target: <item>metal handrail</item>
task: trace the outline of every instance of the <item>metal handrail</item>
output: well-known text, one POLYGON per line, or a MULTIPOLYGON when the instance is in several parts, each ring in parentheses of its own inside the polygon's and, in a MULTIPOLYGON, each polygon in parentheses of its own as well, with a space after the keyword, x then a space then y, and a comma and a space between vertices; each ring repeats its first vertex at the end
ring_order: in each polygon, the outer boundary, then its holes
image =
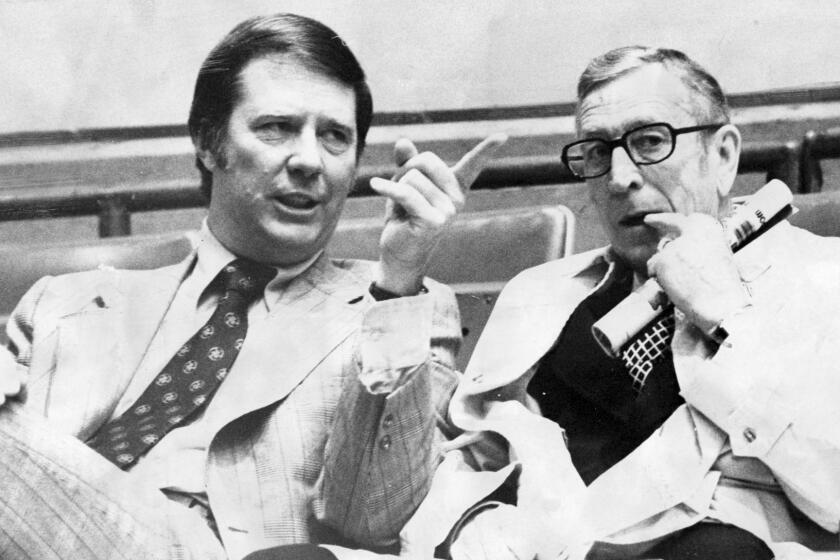
POLYGON ((840 157, 840 128, 834 128, 824 131, 808 131, 803 138, 800 164, 801 174, 800 192, 805 193, 818 192, 822 190, 823 182, 823 175, 820 160, 840 157))
MULTIPOLYGON (((63 186, 46 189, 37 187, 21 188, 0 192, 0 221, 53 217, 99 216, 99 235, 103 237, 131 234, 131 214, 135 212, 192 208, 203 206, 207 203, 200 191, 197 180, 179 179, 175 180, 112 185, 106 188, 99 186, 63 186)), ((523 156, 504 158, 491 162, 478 176, 472 189, 492 189, 515 186, 562 184, 579 182, 562 163, 559 155, 543 156, 523 156)), ((802 147, 800 142, 757 142, 744 145, 740 160, 739 173, 765 172, 768 179, 779 178, 797 190, 802 147)), ((394 168, 387 166, 364 166, 359 170, 356 187, 350 196, 370 196, 375 194, 369 186, 370 177, 390 177, 394 168)))

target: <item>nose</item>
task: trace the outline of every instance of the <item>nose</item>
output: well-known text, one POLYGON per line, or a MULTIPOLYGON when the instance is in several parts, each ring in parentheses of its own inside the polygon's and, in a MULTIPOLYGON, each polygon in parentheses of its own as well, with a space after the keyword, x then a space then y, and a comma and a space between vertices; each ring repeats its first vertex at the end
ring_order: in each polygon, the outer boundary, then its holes
POLYGON ((301 174, 306 177, 310 177, 319 174, 323 169, 323 164, 320 144, 315 130, 308 127, 304 127, 295 138, 290 147, 290 153, 287 163, 288 172, 301 174))
POLYGON ((623 146, 616 146, 611 153, 611 168, 608 174, 609 179, 608 186, 611 193, 616 194, 621 194, 632 188, 638 188, 642 182, 638 167, 632 160, 623 146))

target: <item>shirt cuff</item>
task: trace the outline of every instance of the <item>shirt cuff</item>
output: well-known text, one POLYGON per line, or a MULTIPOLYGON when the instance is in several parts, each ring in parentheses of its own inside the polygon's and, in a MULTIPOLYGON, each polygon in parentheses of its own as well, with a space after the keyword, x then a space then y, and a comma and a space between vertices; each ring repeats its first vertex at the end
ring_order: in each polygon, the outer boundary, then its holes
POLYGON ((384 301, 404 297, 409 297, 415 295, 428 293, 428 289, 423 285, 421 285, 418 294, 400 294, 381 288, 374 282, 372 282, 369 287, 368 292, 376 301, 384 301))
POLYGON ((386 394, 392 392, 406 381, 411 369, 415 368, 428 360, 430 353, 430 341, 432 329, 433 299, 428 293, 414 296, 407 296, 374 303, 367 311, 362 324, 360 349, 361 353, 361 370, 359 380, 371 394, 386 394))

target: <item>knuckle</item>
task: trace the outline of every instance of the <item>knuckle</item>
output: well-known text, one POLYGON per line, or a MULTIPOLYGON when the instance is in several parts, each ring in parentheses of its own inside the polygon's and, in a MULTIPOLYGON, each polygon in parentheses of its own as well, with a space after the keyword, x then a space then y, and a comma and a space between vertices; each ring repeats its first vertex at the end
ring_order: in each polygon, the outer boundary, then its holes
POLYGON ((433 154, 429 152, 423 152, 414 156, 404 164, 404 166, 414 170, 418 170, 428 168, 430 164, 433 154))
POLYGON ((442 228, 448 221, 448 217, 442 212, 436 212, 429 215, 428 221, 430 225, 437 229, 442 228))
POLYGON ((439 165, 442 161, 436 154, 430 151, 424 151, 417 156, 418 161, 423 164, 427 166, 439 165))
POLYGON ((466 201, 466 197, 464 195, 460 190, 455 190, 457 191, 450 195, 450 201, 455 209, 459 210, 464 207, 466 201))
POLYGON ((439 210, 445 220, 448 221, 452 219, 457 213, 457 207, 453 201, 447 200, 445 204, 439 210))
POLYGON ((402 176, 402 181, 411 183, 419 180, 424 176, 419 170, 415 168, 411 168, 402 176))

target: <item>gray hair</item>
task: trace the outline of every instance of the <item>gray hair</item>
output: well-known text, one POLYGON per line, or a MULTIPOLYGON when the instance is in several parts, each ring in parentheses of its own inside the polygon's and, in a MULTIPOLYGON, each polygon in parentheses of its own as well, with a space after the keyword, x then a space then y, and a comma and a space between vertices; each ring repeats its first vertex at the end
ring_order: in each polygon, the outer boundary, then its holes
POLYGON ((614 49, 591 60, 579 78, 577 91, 579 107, 583 99, 601 87, 635 70, 650 64, 661 64, 676 74, 689 89, 697 93, 694 105, 695 113, 701 124, 730 123, 730 113, 726 98, 717 80, 701 66, 680 51, 674 49, 656 48, 641 46, 627 46, 614 49))

